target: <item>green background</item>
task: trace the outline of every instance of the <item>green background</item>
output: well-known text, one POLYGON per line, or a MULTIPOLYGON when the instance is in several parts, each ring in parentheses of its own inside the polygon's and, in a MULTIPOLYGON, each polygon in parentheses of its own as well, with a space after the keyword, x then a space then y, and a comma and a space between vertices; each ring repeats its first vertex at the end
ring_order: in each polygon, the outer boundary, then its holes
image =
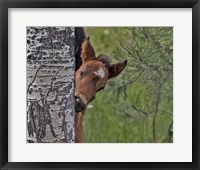
POLYGON ((89 105, 86 112, 84 114, 84 119, 83 123, 84 129, 84 137, 83 142, 88 143, 158 143, 166 143, 173 142, 173 27, 88 27, 85 28, 87 36, 90 36, 91 43, 97 55, 101 53, 106 54, 116 63, 124 60, 128 60, 128 64, 124 71, 117 77, 108 81, 105 89, 96 94, 96 98, 89 105))

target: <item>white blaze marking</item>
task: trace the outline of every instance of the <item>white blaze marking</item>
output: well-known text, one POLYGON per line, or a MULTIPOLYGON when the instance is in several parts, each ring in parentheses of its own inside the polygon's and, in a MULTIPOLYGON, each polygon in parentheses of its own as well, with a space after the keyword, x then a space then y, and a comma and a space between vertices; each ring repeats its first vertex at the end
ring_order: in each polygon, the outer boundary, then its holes
POLYGON ((105 74, 105 73, 102 68, 99 68, 98 70, 94 72, 94 74, 99 76, 100 78, 104 78, 105 74))

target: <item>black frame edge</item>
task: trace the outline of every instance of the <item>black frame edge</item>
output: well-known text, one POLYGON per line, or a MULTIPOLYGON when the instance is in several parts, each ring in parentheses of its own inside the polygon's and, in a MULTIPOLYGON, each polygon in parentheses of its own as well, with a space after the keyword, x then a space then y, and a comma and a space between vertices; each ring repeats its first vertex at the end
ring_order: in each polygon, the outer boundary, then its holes
POLYGON ((1 67, 0 74, 0 110, 1 114, 0 121, 0 138, 1 136, 0 148, 1 152, 0 153, 0 164, 1 166, 5 165, 8 161, 8 108, 7 110, 8 106, 8 57, 2 57, 4 56, 8 56, 8 42, 7 33, 8 29, 6 16, 7 18, 8 14, 8 13, 4 5, 5 4, 1 2, 0 4, 0 8, 1 12, 0 19, 1 24, 0 35, 3 38, 0 40, 0 44, 2 49, 0 55, 1 55, 0 60, 0 69, 1 67))
POLYGON ((8 9, 5 3, 2 3, 1 6, 1 23, 2 21, 1 38, 2 36, 1 43, 2 50, 1 55, 1 81, 0 79, 1 84, 0 89, 1 87, 1 94, 0 98, 1 106, 1 161, 1 165, 4 165, 8 163, 8 56, 7 58, 8 54, 8 9))
MULTIPOLYGON (((3 72, 2 67, 2 50, 0 50, 0 82, 2 82, 2 70, 3 72)), ((0 83, 0 113, 2 113, 2 83, 0 83)), ((2 121, 2 114, 0 114, 0 139, 2 139, 3 128, 2 121)), ((3 22, 2 21, 3 16, 2 11, 2 3, 0 0, 0 24, 1 26, 3 22)), ((1 168, 4 164, 3 163, 3 154, 4 153, 0 152, 0 166, 1 168)), ((0 149, 1 151, 3 147, 3 143, 1 142, 0 142, 0 149)), ((0 27, 0 36, 1 38, 2 36, 2 27, 0 27)), ((0 47, 2 47, 2 39, 0 38, 0 47)))
MULTIPOLYGON (((197 117, 196 126, 198 129, 198 131, 196 135, 197 137, 197 158, 198 162, 197 163, 198 169, 200 169, 200 114, 199 116, 200 111, 200 107, 199 103, 200 93, 200 67, 199 68, 200 64, 200 1, 198 1, 197 6, 198 10, 197 8, 197 25, 196 27, 197 31, 196 42, 197 40, 196 48, 198 49, 196 49, 198 61, 197 60, 198 65, 197 64, 197 69, 198 72, 196 76, 198 81, 196 82, 197 86, 197 92, 198 96, 197 103, 194 104, 198 106, 197 114, 198 112, 197 117)), ((196 90, 196 87, 195 88, 196 90)))
MULTIPOLYGON (((192 90, 192 107, 193 113, 195 112, 199 113, 198 104, 199 95, 196 95, 199 93, 195 90, 199 91, 199 79, 198 75, 200 75, 198 69, 199 71, 198 65, 199 67, 199 47, 198 49, 199 41, 199 26, 199 12, 200 2, 199 2, 195 4, 192 10, 192 52, 192 90)), ((194 113, 192 119, 192 137, 193 135, 192 148, 193 157, 192 159, 195 166, 196 167, 200 168, 198 164, 199 164, 199 154, 195 147, 193 146, 198 146, 199 142, 199 137, 198 132, 200 128, 198 126, 199 115, 194 113), (196 132, 195 128, 198 127, 198 129, 196 132)))
POLYGON ((139 8, 191 8, 196 4, 198 0, 94 0, 55 0, 6 0, 1 0, 9 6, 14 8, 132 8, 130 7, 139 8))

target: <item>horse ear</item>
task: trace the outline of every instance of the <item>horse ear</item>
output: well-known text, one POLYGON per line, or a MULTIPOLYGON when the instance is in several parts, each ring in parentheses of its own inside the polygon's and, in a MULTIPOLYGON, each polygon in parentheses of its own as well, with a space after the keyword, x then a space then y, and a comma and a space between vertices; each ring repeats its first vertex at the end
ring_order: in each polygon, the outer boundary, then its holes
POLYGON ((115 77, 121 73, 126 66, 127 64, 127 60, 124 61, 120 63, 114 64, 109 68, 109 78, 108 76, 109 79, 115 77))
POLYGON ((95 52, 89 40, 89 36, 82 44, 82 48, 81 55, 82 61, 84 62, 88 60, 90 60, 94 58, 95 58, 95 52))

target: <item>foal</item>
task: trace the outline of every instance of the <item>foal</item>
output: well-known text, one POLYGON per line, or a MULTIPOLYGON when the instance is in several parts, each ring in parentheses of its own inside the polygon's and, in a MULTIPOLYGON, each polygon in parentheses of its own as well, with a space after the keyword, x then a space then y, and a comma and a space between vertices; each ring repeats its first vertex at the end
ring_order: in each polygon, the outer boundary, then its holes
POLYGON ((127 64, 127 60, 124 61, 116 64, 111 64, 111 59, 107 56, 103 54, 100 54, 100 55, 96 57, 95 52, 89 40, 89 38, 87 38, 82 44, 82 49, 81 54, 82 64, 75 74, 75 109, 76 113, 75 118, 75 141, 76 143, 80 143, 82 142, 83 134, 83 127, 82 123, 83 119, 83 114, 85 111, 87 107, 88 103, 94 99, 97 92, 101 90, 105 87, 108 80, 119 75, 126 66, 127 64))

